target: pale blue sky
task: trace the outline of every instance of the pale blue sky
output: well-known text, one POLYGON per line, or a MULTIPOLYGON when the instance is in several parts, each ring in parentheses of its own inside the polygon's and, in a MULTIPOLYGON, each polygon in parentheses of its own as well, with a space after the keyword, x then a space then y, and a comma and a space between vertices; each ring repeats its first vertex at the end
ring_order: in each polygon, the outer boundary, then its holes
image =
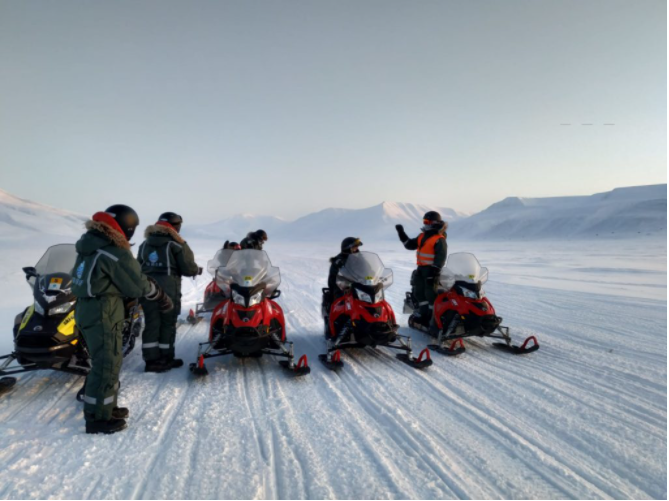
POLYGON ((387 200, 439 205, 475 212, 506 196, 543 196, 593 193, 623 186, 666 182, 666 3, 662 1, 480 1, 181 1, 49 2, 0 0, 0 188, 33 200, 89 214, 114 202, 134 205, 145 223, 166 209, 182 213, 187 221, 211 221, 242 211, 290 218, 327 207, 365 207, 387 200))

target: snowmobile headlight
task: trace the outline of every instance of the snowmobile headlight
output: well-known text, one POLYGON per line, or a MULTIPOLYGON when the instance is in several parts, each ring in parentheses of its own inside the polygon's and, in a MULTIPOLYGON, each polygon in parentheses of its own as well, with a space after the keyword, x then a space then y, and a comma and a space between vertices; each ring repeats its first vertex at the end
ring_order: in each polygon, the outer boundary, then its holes
POLYGON ((463 295, 468 298, 477 299, 479 298, 478 293, 475 292, 465 288, 462 288, 463 295))
POLYGON ((375 303, 379 303, 380 302, 384 299, 384 295, 383 290, 380 290, 380 291, 376 293, 374 300, 375 303))
POLYGON ((49 315, 55 315, 67 313, 74 305, 76 301, 70 301, 72 302, 67 302, 53 308, 49 309, 49 315))
POLYGON ((45 315, 45 312, 42 306, 36 301, 35 300, 34 307, 35 311, 39 314, 43 316, 45 315))
POLYGON ((359 300, 364 301, 369 303, 373 303, 372 297, 368 294, 364 292, 359 289, 356 289, 357 296, 359 300))
POLYGON ((232 298, 234 302, 235 303, 242 306, 246 306, 245 299, 242 295, 238 293, 234 290, 232 290, 232 298))
POLYGON ((261 301, 263 292, 261 291, 251 296, 249 300, 249 306, 253 306, 259 304, 261 301))

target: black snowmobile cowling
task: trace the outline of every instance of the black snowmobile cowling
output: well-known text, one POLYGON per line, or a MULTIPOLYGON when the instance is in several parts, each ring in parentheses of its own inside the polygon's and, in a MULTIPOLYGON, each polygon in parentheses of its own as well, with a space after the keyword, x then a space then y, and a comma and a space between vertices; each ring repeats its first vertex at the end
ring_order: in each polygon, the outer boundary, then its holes
POLYGON ((22 372, 28 369, 53 369, 80 374, 86 374, 90 368, 83 344, 74 317, 74 309, 76 299, 71 290, 72 278, 71 271, 76 258, 75 246, 67 243, 50 247, 34 267, 23 268, 28 284, 32 287, 34 303, 16 317, 14 328, 14 353, 7 357, 5 364, 0 365, 0 374, 22 372), (23 367, 14 369, 7 368, 13 358, 23 367))
MULTIPOLYGON (((49 316, 67 313, 71 308, 76 300, 71 290, 72 277, 69 273, 58 272, 35 277, 33 289, 33 295, 35 302, 35 308, 40 314, 49 316)), ((26 274, 27 278, 33 269, 29 268, 26 274)))

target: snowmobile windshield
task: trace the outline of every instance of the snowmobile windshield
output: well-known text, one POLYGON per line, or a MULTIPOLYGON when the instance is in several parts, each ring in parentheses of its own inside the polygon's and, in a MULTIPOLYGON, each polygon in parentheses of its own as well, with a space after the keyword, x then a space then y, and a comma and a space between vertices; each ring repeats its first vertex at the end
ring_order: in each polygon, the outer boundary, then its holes
POLYGON ((369 252, 359 252, 348 256, 346 263, 339 272, 338 282, 345 287, 347 282, 352 283, 357 283, 366 286, 372 286, 382 285, 384 289, 388 288, 393 282, 393 273, 391 269, 385 268, 381 260, 377 254, 369 252))
POLYGON ((482 284, 486 282, 488 277, 488 269, 481 266, 477 259, 472 253, 453 253, 448 257, 446 265, 442 271, 439 284, 448 289, 452 288, 456 281, 460 281, 471 284, 482 284))
POLYGON ((207 268, 208 272, 213 276, 211 277, 216 277, 216 270, 221 267, 225 267, 233 253, 236 252, 234 249, 219 249, 213 259, 209 260, 207 264, 207 268))
MULTIPOLYGON (((44 255, 40 259, 35 266, 36 275, 43 276, 59 273, 71 275, 77 256, 76 248, 74 244, 59 244, 48 248, 44 255)), ((35 277, 30 277, 27 280, 32 290, 35 283, 35 277)))
POLYGON ((265 251, 250 249, 234 251, 226 265, 217 269, 216 276, 216 283, 223 290, 228 290, 231 284, 235 284, 242 287, 252 288, 260 284, 264 284, 265 294, 269 295, 277 289, 280 283, 280 275, 279 268, 273 267, 265 251))

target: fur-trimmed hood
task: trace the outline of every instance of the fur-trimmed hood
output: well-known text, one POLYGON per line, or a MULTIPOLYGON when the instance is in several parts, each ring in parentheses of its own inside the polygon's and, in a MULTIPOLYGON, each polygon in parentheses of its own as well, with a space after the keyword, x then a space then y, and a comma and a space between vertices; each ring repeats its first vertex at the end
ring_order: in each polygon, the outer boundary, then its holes
POLYGON ((85 224, 85 228, 90 231, 93 230, 102 234, 106 237, 116 246, 123 249, 130 250, 131 246, 125 235, 106 223, 101 221, 88 220, 85 224))
POLYGON ((144 234, 145 238, 147 238, 152 235, 157 236, 169 236, 173 239, 178 243, 181 244, 185 243, 185 241, 174 228, 164 225, 153 224, 147 227, 144 234))

